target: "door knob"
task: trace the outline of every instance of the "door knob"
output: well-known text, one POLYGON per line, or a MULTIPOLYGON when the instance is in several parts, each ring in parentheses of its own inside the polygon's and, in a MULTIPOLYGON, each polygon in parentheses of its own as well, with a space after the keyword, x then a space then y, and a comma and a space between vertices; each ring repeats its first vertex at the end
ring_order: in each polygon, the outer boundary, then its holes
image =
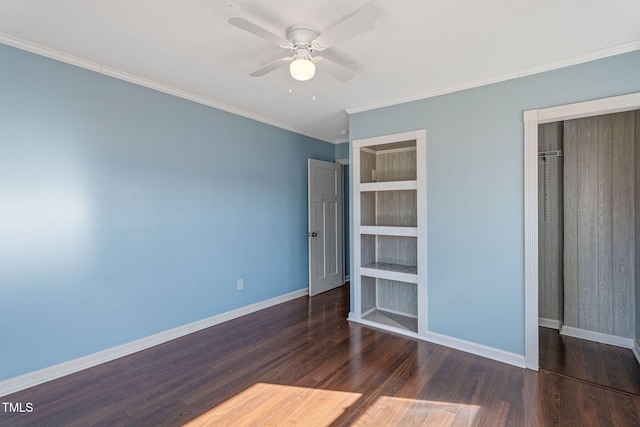
POLYGON ((309 232, 308 235, 310 237, 315 237, 317 236, 317 232, 309 232))

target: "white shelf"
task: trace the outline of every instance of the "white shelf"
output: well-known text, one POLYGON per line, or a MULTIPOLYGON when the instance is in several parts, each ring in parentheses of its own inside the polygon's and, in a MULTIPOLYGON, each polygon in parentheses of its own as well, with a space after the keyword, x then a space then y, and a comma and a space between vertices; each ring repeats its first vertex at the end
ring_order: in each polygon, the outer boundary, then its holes
POLYGON ((380 264, 388 264, 386 263, 374 263, 361 267, 360 270, 361 275, 376 278, 403 282, 417 284, 418 280, 417 270, 416 267, 403 266, 399 265, 394 269, 389 267, 382 269, 380 264), (411 272, 407 272, 411 268, 411 272))
POLYGON ((415 333, 417 332, 417 318, 414 316, 397 313, 393 313, 380 309, 375 309, 363 315, 362 319, 371 322, 379 327, 383 328, 388 327, 396 329, 405 330, 415 333))
POLYGON ((409 180, 407 181, 391 181, 381 182, 361 183, 359 190, 362 192, 385 191, 410 190, 417 190, 417 180, 409 180))
POLYGON ((360 226, 359 234, 374 235, 394 236, 405 237, 418 237, 418 231, 417 227, 384 226, 360 226))

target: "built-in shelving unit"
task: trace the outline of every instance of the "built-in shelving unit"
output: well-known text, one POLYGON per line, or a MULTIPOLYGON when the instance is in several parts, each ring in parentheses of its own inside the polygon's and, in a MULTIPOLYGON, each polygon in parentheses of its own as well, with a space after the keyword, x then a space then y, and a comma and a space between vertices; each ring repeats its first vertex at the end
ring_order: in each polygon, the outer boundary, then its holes
POLYGON ((350 320, 408 335, 424 335, 427 329, 426 270, 426 130, 419 130, 405 133, 362 139, 352 141, 353 155, 354 273, 352 277, 354 288, 354 312, 350 315, 350 320))

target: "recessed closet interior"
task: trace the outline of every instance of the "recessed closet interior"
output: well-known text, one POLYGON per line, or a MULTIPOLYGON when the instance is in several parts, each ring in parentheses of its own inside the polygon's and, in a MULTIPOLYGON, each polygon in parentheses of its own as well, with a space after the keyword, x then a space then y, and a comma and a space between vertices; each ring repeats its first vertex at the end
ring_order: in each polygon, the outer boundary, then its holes
POLYGON ((560 334, 631 348, 637 337, 636 293, 640 291, 640 162, 640 110, 577 119, 538 125, 538 167, 539 309, 540 325, 561 330, 560 334))

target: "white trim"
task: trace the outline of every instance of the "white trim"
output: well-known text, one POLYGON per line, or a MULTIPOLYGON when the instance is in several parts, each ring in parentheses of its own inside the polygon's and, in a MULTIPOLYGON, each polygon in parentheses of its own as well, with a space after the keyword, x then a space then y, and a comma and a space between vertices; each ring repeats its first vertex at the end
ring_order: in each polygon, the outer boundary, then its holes
POLYGON ((343 284, 349 282, 350 282, 350 275, 346 275, 345 277, 344 275, 344 280, 343 284))
POLYGON ((396 271, 383 270, 364 267, 360 267, 361 276, 365 276, 370 277, 395 281, 398 281, 416 284, 418 283, 418 274, 405 273, 396 271))
MULTIPOLYGON (((345 247, 345 235, 346 237, 345 229, 346 229, 345 225, 349 218, 345 218, 343 213, 342 218, 342 243, 343 249, 342 253, 343 275, 345 269, 344 266, 346 258, 347 253, 349 249, 345 247)), ((341 188, 344 189, 344 166, 349 166, 349 158, 343 158, 341 159, 337 159, 334 161, 342 166, 340 176, 341 174, 341 188)), ((344 190, 342 196, 343 208, 345 201, 349 196, 348 194, 344 194, 344 190)), ((348 275, 344 275, 343 278, 343 285, 349 281, 350 279, 348 275)))
POLYGON ((428 243, 427 202, 427 193, 428 189, 427 174, 427 134, 426 129, 415 130, 416 148, 416 180, 418 184, 416 198, 417 229, 418 233, 417 238, 417 272, 418 326, 418 333, 424 335, 429 330, 428 325, 428 265, 427 261, 428 243))
POLYGON ((382 154, 386 154, 411 151, 416 151, 416 147, 414 146, 399 148, 393 148, 382 150, 376 150, 369 148, 365 146, 366 147, 360 147, 361 150, 368 153, 376 155, 382 154))
POLYGON ((559 330, 561 329, 563 325, 562 321, 554 319, 544 318, 540 317, 539 320, 539 326, 542 327, 554 329, 559 330))
POLYGON ((564 120, 569 120, 574 119, 634 110, 640 105, 640 93, 632 93, 630 94, 607 98, 559 106, 539 110, 535 110, 538 124, 549 123, 564 120))
POLYGON ((639 364, 640 364, 640 344, 636 339, 634 342, 634 345, 632 350, 639 364))
MULTIPOLYGON (((426 132, 423 128, 419 130, 411 131, 401 133, 358 139, 352 140, 352 149, 355 148, 366 147, 391 143, 397 142, 414 140, 426 138, 426 132)), ((371 151, 375 153, 377 151, 373 150, 371 151)))
POLYGON ((233 310, 182 326, 168 330, 131 342, 69 361, 44 369, 26 374, 0 382, 0 397, 46 382, 107 362, 132 354, 192 333, 266 308, 308 295, 308 287, 293 292, 233 310))
MULTIPOLYGON (((349 273, 353 273, 354 279, 357 282, 361 276, 361 239, 359 226, 361 222, 361 198, 358 193, 360 186, 360 164, 361 150, 353 148, 354 141, 351 148, 353 167, 350 172, 351 184, 350 188, 351 196, 351 230, 352 235, 350 242, 353 249, 353 255, 351 259, 351 263, 353 267, 349 273)), ((352 282, 353 288, 353 293, 351 297, 354 311, 349 314, 349 319, 360 319, 362 314, 362 297, 361 286, 356 286, 356 283, 352 282)))
POLYGON ((631 94, 541 109, 524 111, 523 115, 524 125, 524 233, 525 291, 525 351, 526 367, 533 370, 538 370, 539 345, 538 340, 538 187, 537 164, 538 124, 617 112, 634 110, 640 108, 640 92, 631 94))
POLYGON ((567 336, 583 339, 630 349, 634 349, 634 340, 631 338, 622 337, 588 330, 563 325, 559 334, 567 336))
POLYGON ((263 116, 204 97, 131 74, 106 66, 36 44, 18 39, 0 32, 0 43, 10 46, 35 54, 89 70, 111 77, 194 102, 200 104, 224 111, 272 126, 333 144, 337 144, 338 142, 319 135, 312 134, 285 123, 273 120, 263 116))
POLYGON ((361 106, 356 106, 344 109, 348 114, 352 114, 405 103, 434 97, 505 81, 528 76, 557 69, 592 61, 630 52, 640 49, 640 41, 629 43, 608 48, 594 51, 560 60, 538 65, 519 68, 515 71, 503 75, 488 79, 465 83, 452 87, 437 90, 418 93, 414 95, 393 100, 361 106))
POLYGON ((526 367, 537 372, 539 367, 538 305, 538 210, 537 206, 538 200, 537 158, 538 144, 538 128, 537 123, 527 120, 524 124, 525 133, 524 152, 524 222, 525 226, 524 233, 525 277, 525 353, 526 367))
POLYGON ((517 72, 513 72, 493 78, 480 80, 446 88, 424 92, 420 92, 410 96, 400 98, 393 100, 353 107, 345 108, 345 112, 350 115, 357 113, 406 103, 435 97, 474 88, 518 78, 517 72))
POLYGON ((411 331, 378 323, 356 318, 355 313, 350 312, 347 320, 382 330, 429 342, 465 352, 518 367, 525 368, 525 360, 524 356, 498 349, 432 332, 427 332, 423 334, 419 334, 411 331))
POLYGON ((404 190, 417 190, 417 180, 408 180, 406 181, 389 181, 377 182, 361 183, 359 189, 361 192, 368 191, 381 191, 404 190))
POLYGON ((495 348, 447 336, 432 332, 427 332, 425 338, 427 341, 442 345, 458 350, 501 362, 523 368, 525 367, 525 357, 520 355, 495 348))
POLYGON ((572 56, 568 58, 550 62, 544 64, 525 67, 518 69, 518 76, 522 77, 554 70, 593 61, 634 51, 640 49, 640 41, 637 41, 628 43, 608 48, 592 51, 584 54, 572 56))
MULTIPOLYGON (((136 84, 165 93, 254 120, 286 130, 334 144, 344 143, 350 141, 348 137, 332 140, 300 130, 287 124, 272 120, 262 116, 203 97, 140 77, 37 44, 19 39, 4 33, 0 33, 0 43, 10 46, 35 54, 136 84)), ((364 106, 345 108, 344 111, 350 114, 421 100, 483 86, 569 66, 630 52, 640 49, 640 40, 621 45, 595 51, 561 60, 539 65, 521 68, 514 72, 487 79, 462 84, 453 87, 419 93, 411 96, 364 106)))
POLYGON ((416 147, 414 146, 410 146, 408 147, 398 148, 394 148, 382 150, 368 150, 363 147, 363 150, 372 152, 377 155, 382 155, 387 154, 398 153, 403 152, 416 151, 416 147))
POLYGON ((418 237, 418 228, 416 227, 385 226, 360 226, 359 234, 378 235, 392 236, 409 237, 418 237))
POLYGON ((71 55, 46 47, 22 40, 0 32, 0 43, 19 49, 38 55, 62 62, 99 73, 101 68, 101 64, 90 61, 71 55))

